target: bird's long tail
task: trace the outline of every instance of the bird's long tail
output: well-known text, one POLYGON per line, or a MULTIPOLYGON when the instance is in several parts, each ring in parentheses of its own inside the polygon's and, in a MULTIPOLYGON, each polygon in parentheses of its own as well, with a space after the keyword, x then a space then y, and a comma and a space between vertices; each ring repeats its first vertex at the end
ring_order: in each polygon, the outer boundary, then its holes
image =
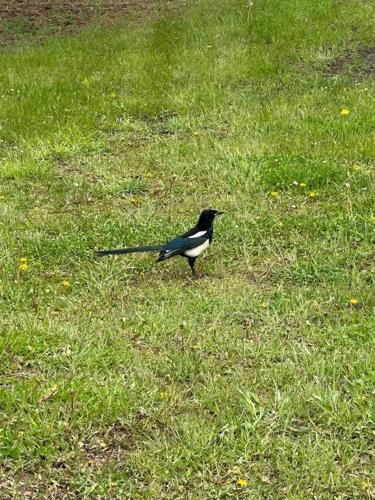
POLYGON ((153 245, 149 246, 146 246, 134 247, 119 249, 99 250, 95 251, 95 252, 97 256, 114 255, 141 252, 147 252, 160 251, 164 249, 165 245, 153 245))

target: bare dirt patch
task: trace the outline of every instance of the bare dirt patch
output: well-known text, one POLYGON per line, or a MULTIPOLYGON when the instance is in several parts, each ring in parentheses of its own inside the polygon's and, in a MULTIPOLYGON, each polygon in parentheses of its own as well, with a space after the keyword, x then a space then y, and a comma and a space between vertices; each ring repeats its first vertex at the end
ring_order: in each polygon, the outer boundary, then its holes
POLYGON ((100 466, 105 464, 109 461, 115 462, 119 462, 123 456, 124 452, 136 447, 136 442, 134 432, 131 427, 120 423, 116 423, 104 432, 99 432, 92 436, 89 440, 84 443, 83 451, 89 464, 95 466, 100 466))
POLYGON ((356 52, 350 53, 340 57, 331 62, 327 69, 327 75, 338 75, 344 73, 352 75, 357 79, 363 78, 368 76, 373 77, 375 74, 375 46, 368 48, 362 48, 356 52))
POLYGON ((108 25, 120 21, 129 16, 141 18, 153 12, 166 11, 172 11, 179 5, 179 0, 129 0, 125 1, 117 0, 49 0, 44 1, 36 0, 0 0, 0 45, 5 45, 17 41, 25 41, 30 40, 41 41, 52 36, 61 35, 70 35, 75 33, 91 22, 95 22, 101 25, 108 25))

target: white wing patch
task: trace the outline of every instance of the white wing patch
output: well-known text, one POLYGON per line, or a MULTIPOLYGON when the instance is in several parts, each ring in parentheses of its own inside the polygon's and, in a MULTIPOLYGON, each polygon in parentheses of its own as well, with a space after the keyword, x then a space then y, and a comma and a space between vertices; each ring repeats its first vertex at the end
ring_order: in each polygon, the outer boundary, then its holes
POLYGON ((206 231, 198 231, 198 232, 188 237, 189 238, 195 238, 200 237, 206 234, 208 232, 206 231))
MULTIPOLYGON (((210 243, 209 239, 208 238, 205 242, 198 246, 192 249, 185 251, 184 254, 189 257, 196 257, 198 256, 208 247, 210 243)), ((204 231, 203 234, 205 233, 204 231)), ((196 237, 198 236, 193 236, 196 237)))

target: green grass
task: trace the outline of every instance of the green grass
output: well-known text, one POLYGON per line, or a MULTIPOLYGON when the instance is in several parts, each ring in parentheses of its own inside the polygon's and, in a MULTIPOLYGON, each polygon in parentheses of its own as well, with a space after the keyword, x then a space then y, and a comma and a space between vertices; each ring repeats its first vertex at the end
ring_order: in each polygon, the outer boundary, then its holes
POLYGON ((337 57, 373 44, 374 3, 367 1, 255 0, 253 5, 241 0, 211 2, 200 0, 163 20, 153 17, 106 31, 90 28, 75 38, 52 40, 42 46, 13 47, 0 52, 0 323, 1 327, 0 484, 2 498, 176 498, 370 498, 374 497, 375 378, 374 209, 374 82, 371 75, 326 75, 326 67, 337 57), (210 206, 228 212, 216 223, 214 244, 196 266, 207 276, 191 282, 186 261, 175 259, 159 265, 148 254, 98 260, 93 257, 93 248, 157 243, 162 233, 165 240, 192 224, 201 209, 210 206), (28 270, 19 270, 19 258, 27 258, 28 270), (342 107, 350 110, 348 117, 340 114, 342 107))

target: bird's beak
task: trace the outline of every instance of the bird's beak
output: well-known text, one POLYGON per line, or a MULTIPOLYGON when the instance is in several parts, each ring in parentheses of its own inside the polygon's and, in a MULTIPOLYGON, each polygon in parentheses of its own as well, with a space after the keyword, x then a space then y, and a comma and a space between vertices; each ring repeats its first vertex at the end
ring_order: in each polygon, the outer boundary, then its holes
POLYGON ((215 216, 218 216, 223 214, 226 212, 221 211, 217 211, 219 212, 216 212, 215 216))

